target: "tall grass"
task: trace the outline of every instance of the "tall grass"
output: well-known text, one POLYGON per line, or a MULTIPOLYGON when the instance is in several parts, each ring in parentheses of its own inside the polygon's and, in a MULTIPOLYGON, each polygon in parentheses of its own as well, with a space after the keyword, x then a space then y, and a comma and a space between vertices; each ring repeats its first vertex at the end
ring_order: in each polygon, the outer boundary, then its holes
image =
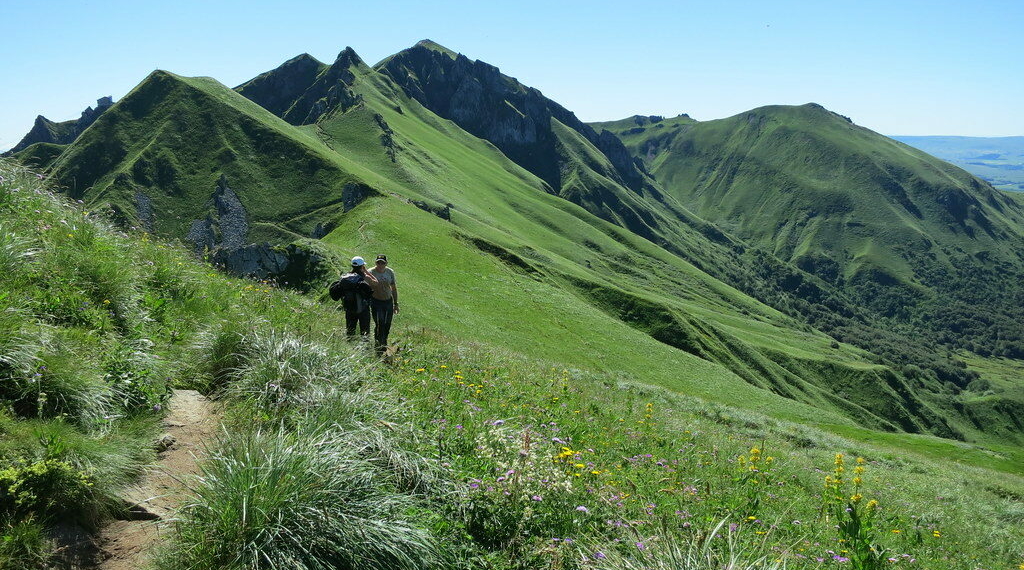
POLYGON ((616 543, 580 548, 579 553, 583 567, 599 570, 781 570, 787 565, 774 554, 765 554, 767 540, 762 540, 761 549, 739 542, 737 530, 725 518, 708 530, 695 532, 684 538, 672 533, 666 533, 660 536, 648 537, 629 543, 616 543))
POLYGON ((427 532, 416 527, 405 514, 415 505, 408 495, 394 492, 385 472, 372 464, 347 445, 347 434, 325 427, 315 430, 288 431, 276 430, 227 436, 204 466, 199 484, 194 488, 195 499, 183 509, 172 552, 164 559, 161 568, 218 569, 222 568, 282 570, 349 568, 356 570, 374 568, 416 569, 433 567, 438 561, 436 545, 427 532))

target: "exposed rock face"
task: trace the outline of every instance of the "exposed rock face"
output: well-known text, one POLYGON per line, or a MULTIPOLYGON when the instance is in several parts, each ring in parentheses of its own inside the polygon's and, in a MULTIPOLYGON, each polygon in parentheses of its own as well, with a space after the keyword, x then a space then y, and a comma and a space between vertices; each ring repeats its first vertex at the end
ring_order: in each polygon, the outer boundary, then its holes
POLYGON ((323 282, 331 275, 337 275, 337 269, 344 265, 337 257, 324 248, 308 240, 302 240, 283 246, 273 246, 269 243, 248 245, 230 250, 226 249, 218 249, 213 256, 213 262, 233 274, 260 279, 272 279, 283 285, 307 291, 323 282))
POLYGON ((321 116, 337 108, 343 112, 360 101, 360 96, 349 89, 356 77, 350 69, 367 66, 351 47, 346 47, 331 66, 327 66, 305 54, 292 59, 273 71, 264 74, 236 88, 238 92, 292 124, 302 125, 315 123, 321 116))
POLYGON ((524 86, 515 79, 500 73, 497 67, 432 47, 432 43, 424 41, 385 60, 377 68, 404 89, 406 93, 440 116, 452 120, 471 133, 491 142, 510 158, 557 189, 561 187, 556 141, 551 125, 552 118, 578 132, 606 155, 614 167, 617 181, 637 191, 644 182, 643 173, 619 139, 610 134, 601 136, 565 108, 544 96, 539 90, 524 86))
POLYGON ((316 78, 329 67, 306 53, 286 62, 277 68, 261 75, 235 88, 241 94, 278 116, 284 116, 295 101, 313 84, 316 78))
POLYGON ((3 156, 5 156, 18 152, 33 144, 41 142, 57 144, 70 144, 89 126, 101 115, 114 104, 111 96, 98 98, 96 108, 88 107, 83 111, 79 119, 61 122, 53 122, 41 115, 37 116, 33 127, 25 137, 14 147, 3 156))
POLYGON ((211 197, 214 210, 203 220, 194 220, 187 235, 187 240, 192 242, 196 255, 201 256, 219 250, 234 250, 244 246, 248 230, 248 221, 246 212, 236 193, 228 185, 227 178, 222 174, 211 197))
POLYGON ((137 214, 143 229, 151 234, 154 230, 154 225, 155 217, 151 197, 140 191, 136 191, 134 198, 135 199, 137 214))
POLYGON ((214 205, 218 215, 218 226, 221 238, 220 247, 228 249, 238 248, 244 245, 249 227, 246 212, 237 195, 227 184, 227 178, 222 173, 213 196, 214 205))
POLYGON ((347 212, 351 210, 365 199, 372 194, 376 193, 373 189, 366 185, 353 183, 347 183, 342 190, 342 195, 343 211, 347 212))
POLYGON ((433 214, 446 221, 451 221, 451 210, 454 204, 448 203, 443 206, 435 206, 423 201, 414 201, 411 203, 418 208, 433 214))
POLYGON ((217 265, 236 275, 265 279, 284 272, 288 265, 288 256, 278 251, 268 243, 261 244, 251 244, 231 249, 225 248, 219 248, 213 253, 212 261, 217 265))
POLYGON ((375 122, 381 130, 380 141, 391 161, 396 163, 396 155, 398 147, 394 140, 394 132, 379 113, 375 113, 373 118, 375 122))
MULTIPOLYGON (((281 245, 246 243, 249 229, 248 217, 244 206, 235 191, 230 188, 226 176, 222 174, 211 197, 212 209, 205 219, 192 222, 187 238, 193 245, 193 250, 198 257, 208 256, 213 263, 234 275, 264 279, 274 279, 280 283, 306 290, 310 286, 323 280, 337 263, 330 252, 314 241, 330 231, 319 223, 313 231, 313 239, 281 245)), ((342 197, 344 210, 348 211, 373 192, 368 186, 350 183, 343 188, 342 197)), ((148 207, 148 197, 138 192, 136 199, 141 219, 143 210, 148 207)))

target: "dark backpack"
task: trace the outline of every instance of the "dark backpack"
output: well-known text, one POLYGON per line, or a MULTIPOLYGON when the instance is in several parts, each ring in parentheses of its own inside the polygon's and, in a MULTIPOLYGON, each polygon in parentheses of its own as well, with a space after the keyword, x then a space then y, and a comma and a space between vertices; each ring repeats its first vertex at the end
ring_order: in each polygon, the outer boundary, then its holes
POLYGON ((344 308, 348 311, 361 312, 365 310, 368 305, 367 298, 371 291, 369 286, 364 280, 363 276, 359 274, 350 272, 342 275, 340 279, 332 283, 329 288, 329 293, 331 298, 336 301, 341 300, 344 308))

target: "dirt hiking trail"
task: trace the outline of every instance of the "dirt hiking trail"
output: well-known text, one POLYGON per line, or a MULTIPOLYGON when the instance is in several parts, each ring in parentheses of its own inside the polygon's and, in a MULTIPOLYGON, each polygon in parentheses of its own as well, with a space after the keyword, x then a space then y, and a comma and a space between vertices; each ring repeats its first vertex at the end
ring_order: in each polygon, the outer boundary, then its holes
POLYGON ((198 392, 191 390, 175 390, 167 405, 168 413, 164 420, 165 433, 160 442, 157 462, 149 467, 137 485, 125 490, 124 499, 132 507, 125 519, 113 521, 100 531, 97 541, 98 550, 93 568, 101 570, 134 570, 146 567, 151 561, 156 548, 169 534, 171 521, 186 498, 185 485, 199 473, 198 463, 206 453, 206 447, 215 441, 220 425, 220 416, 214 403, 198 392))

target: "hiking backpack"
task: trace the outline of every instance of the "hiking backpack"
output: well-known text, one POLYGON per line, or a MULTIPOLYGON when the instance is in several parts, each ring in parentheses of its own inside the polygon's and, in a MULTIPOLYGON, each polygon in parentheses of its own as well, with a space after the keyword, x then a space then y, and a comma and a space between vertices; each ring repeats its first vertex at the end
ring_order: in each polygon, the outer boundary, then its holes
POLYGON ((335 301, 342 300, 343 307, 348 311, 362 312, 367 306, 367 297, 370 293, 370 287, 364 280, 363 276, 359 274, 350 272, 342 275, 340 279, 332 283, 329 288, 330 297, 335 301))

